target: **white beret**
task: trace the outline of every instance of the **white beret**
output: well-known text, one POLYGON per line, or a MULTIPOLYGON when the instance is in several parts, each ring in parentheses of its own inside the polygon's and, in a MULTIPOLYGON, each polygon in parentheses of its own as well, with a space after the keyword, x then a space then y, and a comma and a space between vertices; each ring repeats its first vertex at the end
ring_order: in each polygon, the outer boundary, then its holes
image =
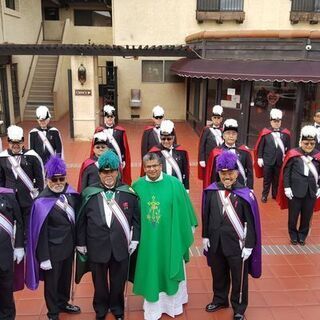
POLYGON ((281 120, 282 118, 282 111, 278 109, 274 108, 272 110, 271 108, 270 115, 270 119, 273 120, 281 120))
POLYGON ((23 129, 21 127, 14 125, 10 125, 7 130, 8 138, 9 140, 16 141, 21 141, 23 138, 23 129))
POLYGON ((174 129, 174 123, 170 120, 164 120, 161 122, 160 129, 160 134, 162 134, 169 135, 173 133, 174 129))
POLYGON ((314 126, 310 125, 305 125, 301 130, 300 137, 300 141, 306 139, 315 139, 315 138, 317 135, 317 130, 314 126))
POLYGON ((154 117, 155 116, 164 116, 164 109, 160 106, 158 105, 154 107, 152 111, 154 117))
POLYGON ((36 117, 40 120, 44 120, 48 118, 51 118, 51 115, 48 108, 47 107, 42 105, 43 106, 39 106, 36 110, 36 117))
POLYGON ((113 106, 109 105, 105 105, 103 108, 104 113, 110 115, 115 113, 115 108, 113 106))
POLYGON ((234 119, 228 119, 226 120, 225 121, 223 127, 223 131, 231 130, 238 131, 238 124, 236 120, 234 119))

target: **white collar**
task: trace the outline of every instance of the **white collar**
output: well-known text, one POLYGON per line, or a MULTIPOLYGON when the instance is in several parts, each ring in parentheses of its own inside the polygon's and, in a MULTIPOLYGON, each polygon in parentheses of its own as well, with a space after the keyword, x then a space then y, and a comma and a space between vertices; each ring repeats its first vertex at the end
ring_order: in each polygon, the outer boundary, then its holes
POLYGON ((147 175, 145 177, 146 181, 151 182, 157 182, 163 180, 163 172, 161 172, 159 177, 155 180, 151 180, 147 175))

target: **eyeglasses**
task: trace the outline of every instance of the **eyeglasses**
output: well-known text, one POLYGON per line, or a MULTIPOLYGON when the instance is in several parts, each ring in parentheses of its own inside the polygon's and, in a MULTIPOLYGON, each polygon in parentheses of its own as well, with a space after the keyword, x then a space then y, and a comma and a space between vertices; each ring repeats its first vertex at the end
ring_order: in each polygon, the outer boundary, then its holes
POLYGON ((115 169, 103 169, 99 171, 101 172, 100 173, 104 174, 108 174, 113 173, 119 170, 115 169))
POLYGON ((104 145, 95 145, 94 148, 97 149, 105 149, 108 147, 104 145))
POLYGON ((109 118, 114 118, 114 115, 105 114, 104 117, 109 118))
POLYGON ((272 119, 270 120, 277 123, 281 122, 281 120, 279 119, 272 119))
POLYGON ((214 116, 211 117, 214 119, 221 119, 223 117, 219 116, 214 115, 214 116))
POLYGON ((163 116, 155 116, 152 118, 157 119, 163 119, 163 116))
POLYGON ((67 177, 64 176, 60 177, 53 177, 49 179, 54 183, 61 182, 65 182, 66 178, 67 177))
POLYGON ((19 145, 23 143, 23 140, 19 141, 13 141, 11 140, 7 142, 10 144, 15 145, 19 145))
POLYGON ((169 141, 173 140, 173 137, 161 137, 161 139, 160 137, 161 141, 167 141, 165 140, 169 141))
POLYGON ((156 164, 152 165, 147 165, 146 164, 145 169, 150 170, 151 169, 155 169, 159 167, 161 165, 159 164, 156 164))
POLYGON ((311 141, 312 142, 308 142, 302 141, 305 146, 315 146, 316 143, 311 141))

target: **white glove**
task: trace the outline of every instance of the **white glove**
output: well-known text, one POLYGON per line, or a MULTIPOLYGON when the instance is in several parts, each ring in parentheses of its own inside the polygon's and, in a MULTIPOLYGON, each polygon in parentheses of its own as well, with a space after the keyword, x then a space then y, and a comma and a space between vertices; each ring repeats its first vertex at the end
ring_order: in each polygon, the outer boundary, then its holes
POLYGON ((188 189, 186 189, 187 194, 191 193, 190 192, 190 190, 188 189))
POLYGON ((85 255, 87 252, 87 247, 85 246, 76 246, 76 250, 82 254, 85 255))
POLYGON ((199 165, 203 168, 207 167, 206 166, 206 165, 205 161, 199 161, 199 165))
POLYGON ((52 269, 51 261, 49 260, 45 260, 47 261, 42 261, 40 264, 40 268, 43 270, 48 270, 52 269))
POLYGON ((320 196, 320 188, 317 189, 316 197, 319 198, 320 196))
POLYGON ((18 262, 16 263, 19 264, 23 259, 25 254, 24 249, 25 248, 15 248, 14 251, 14 261, 18 262))
POLYGON ((288 199, 292 200, 293 196, 293 193, 291 188, 289 186, 288 188, 284 188, 284 190, 285 194, 288 199))
POLYGON ((124 169, 126 164, 125 161, 122 161, 122 169, 124 169))
POLYGON ((258 158, 257 162, 258 166, 262 168, 264 166, 264 162, 262 158, 258 158))
POLYGON ((192 233, 194 234, 195 233, 195 229, 196 227, 195 226, 191 226, 192 233))
POLYGON ((251 248, 245 248, 245 246, 242 250, 242 252, 241 256, 243 259, 243 261, 247 260, 250 256, 252 252, 253 249, 251 248))
POLYGON ((139 241, 131 241, 129 245, 129 254, 131 255, 136 249, 139 243, 139 241))
POLYGON ((207 238, 203 238, 202 241, 203 248, 205 251, 209 251, 210 244, 210 240, 207 238))

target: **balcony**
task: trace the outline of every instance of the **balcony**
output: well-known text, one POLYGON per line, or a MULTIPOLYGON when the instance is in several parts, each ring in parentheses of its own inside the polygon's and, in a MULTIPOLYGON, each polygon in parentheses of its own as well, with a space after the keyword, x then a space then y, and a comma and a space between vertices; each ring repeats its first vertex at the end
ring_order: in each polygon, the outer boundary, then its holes
POLYGON ((295 24, 299 22, 308 22, 311 24, 317 24, 320 20, 320 0, 292 0, 292 3, 290 15, 290 20, 292 24, 295 24))
POLYGON ((197 0, 197 5, 196 18, 199 23, 201 23, 206 20, 212 20, 218 23, 222 23, 225 21, 235 21, 238 23, 243 23, 245 17, 245 13, 243 10, 243 4, 244 0, 197 0))

